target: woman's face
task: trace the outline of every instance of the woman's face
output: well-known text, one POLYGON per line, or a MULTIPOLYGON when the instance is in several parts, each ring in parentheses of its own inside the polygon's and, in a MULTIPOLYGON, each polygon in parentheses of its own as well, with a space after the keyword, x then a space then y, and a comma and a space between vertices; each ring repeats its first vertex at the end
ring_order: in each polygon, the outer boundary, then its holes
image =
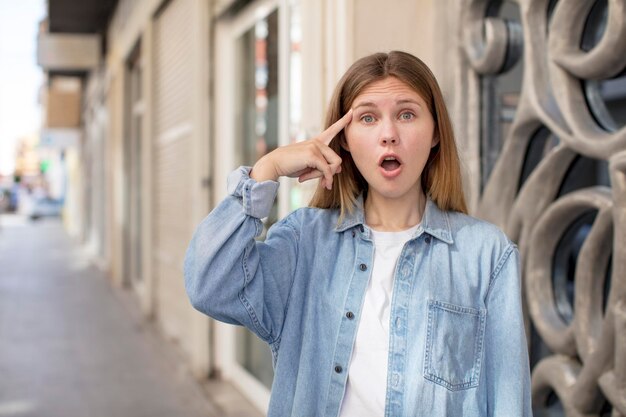
POLYGON ((368 85, 352 104, 353 114, 352 121, 345 130, 347 147, 357 167, 369 185, 369 193, 375 193, 384 198, 394 199, 418 196, 421 191, 420 179, 431 150, 439 141, 434 136, 435 122, 423 98, 405 83, 394 77, 389 77, 368 85))

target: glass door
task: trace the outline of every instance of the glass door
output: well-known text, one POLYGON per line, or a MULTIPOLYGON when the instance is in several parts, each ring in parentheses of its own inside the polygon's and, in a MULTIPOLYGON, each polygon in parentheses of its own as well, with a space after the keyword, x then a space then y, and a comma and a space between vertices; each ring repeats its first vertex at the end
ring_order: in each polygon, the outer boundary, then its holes
POLYGON ((127 61, 127 77, 128 81, 126 94, 128 106, 127 135, 125 147, 127 180, 126 187, 126 216, 127 220, 126 243, 126 254, 127 258, 125 275, 127 281, 136 291, 141 292, 143 287, 142 276, 142 265, 141 218, 142 206, 141 202, 142 180, 141 174, 142 170, 141 156, 142 126, 145 108, 142 91, 142 80, 143 76, 141 46, 139 41, 131 53, 127 61))
MULTIPOLYGON (((291 29, 291 12, 296 0, 267 0, 253 2, 235 15, 218 20, 216 31, 216 101, 214 146, 216 158, 214 162, 215 193, 213 201, 220 202, 226 195, 226 176, 240 165, 252 166, 261 157, 271 151, 294 140, 297 129, 293 125, 299 115, 289 108, 300 108, 291 97, 298 96, 299 85, 294 85, 289 66, 295 57, 292 39, 294 33, 291 29)), ((271 352, 266 343, 244 328, 218 323, 215 334, 215 364, 224 377, 230 380, 262 411, 267 409, 273 376, 271 352)), ((268 228, 291 209, 290 198, 291 180, 282 178, 278 197, 268 218, 264 219, 264 233, 258 239, 263 239, 268 228)))

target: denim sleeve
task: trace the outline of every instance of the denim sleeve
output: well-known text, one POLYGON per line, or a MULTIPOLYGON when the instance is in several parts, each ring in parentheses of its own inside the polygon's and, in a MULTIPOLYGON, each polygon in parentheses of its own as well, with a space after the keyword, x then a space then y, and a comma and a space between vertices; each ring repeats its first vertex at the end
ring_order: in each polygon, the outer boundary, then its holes
POLYGON ((216 207, 198 226, 186 253, 184 268, 186 290, 192 304, 196 309, 220 321, 245 326, 268 343, 272 343, 280 336, 295 271, 297 252, 298 230, 290 216, 272 226, 264 242, 255 241, 264 228, 260 219, 268 215, 277 193, 278 183, 274 181, 257 182, 249 177, 249 168, 243 167, 229 175, 228 183, 229 196, 216 207))
POLYGON ((486 300, 487 312, 487 321, 485 329, 485 362, 488 416, 532 417, 529 361, 521 301, 519 263, 519 252, 515 246, 510 245, 501 258, 493 274, 486 300))

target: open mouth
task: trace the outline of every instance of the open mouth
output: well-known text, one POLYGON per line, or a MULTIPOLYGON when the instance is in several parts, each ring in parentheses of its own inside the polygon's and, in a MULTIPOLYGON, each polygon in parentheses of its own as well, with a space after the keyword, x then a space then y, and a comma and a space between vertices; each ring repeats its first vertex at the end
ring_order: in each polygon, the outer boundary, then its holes
POLYGON ((401 166, 401 162, 399 160, 392 156, 387 156, 381 161, 380 165, 384 170, 389 172, 393 171, 397 169, 401 166))

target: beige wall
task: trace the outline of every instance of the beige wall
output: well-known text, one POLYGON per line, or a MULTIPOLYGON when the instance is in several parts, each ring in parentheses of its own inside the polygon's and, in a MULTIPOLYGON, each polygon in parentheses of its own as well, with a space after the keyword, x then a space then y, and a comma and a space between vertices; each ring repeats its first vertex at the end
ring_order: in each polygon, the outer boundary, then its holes
MULTIPOLYGON (((154 111, 154 19, 163 2, 159 0, 134 1, 120 0, 114 14, 107 36, 109 48, 106 58, 106 65, 111 84, 107 98, 110 116, 109 147, 111 166, 110 174, 112 219, 110 232, 111 268, 113 281, 119 285, 124 282, 124 265, 126 261, 124 250, 124 219, 125 195, 124 158, 127 122, 129 117, 125 102, 128 83, 126 65, 129 54, 141 38, 141 52, 143 63, 143 100, 145 105, 142 130, 142 228, 142 281, 133 286, 145 315, 155 319, 167 337, 176 343, 187 357, 193 372, 199 376, 206 376, 209 371, 209 320, 191 307, 182 289, 175 292, 164 292, 159 290, 158 279, 167 276, 168 281, 175 282, 182 288, 183 282, 182 262, 176 262, 176 267, 168 272, 158 268, 161 251, 155 249, 155 185, 154 156, 156 115, 154 111)), ((185 201, 193 215, 184 217, 188 221, 187 234, 177 242, 176 253, 184 251, 191 237, 194 227, 208 211, 208 192, 202 181, 208 176, 209 158, 209 99, 208 95, 210 36, 209 2, 202 0, 189 0, 192 8, 192 46, 194 59, 187 63, 190 69, 192 90, 198 93, 190 107, 189 117, 193 124, 190 140, 192 150, 187 164, 192 176, 185 186, 189 189, 180 190, 180 195, 190 195, 190 201, 185 201)), ((175 0, 164 7, 170 7, 175 0)))
POLYGON ((45 97, 45 128, 76 128, 80 127, 81 115, 81 84, 79 78, 70 78, 63 77, 59 78, 53 78, 51 81, 45 97))
POLYGON ((354 35, 354 57, 358 58, 378 51, 402 50, 416 55, 429 65, 433 63, 433 18, 434 0, 395 0, 391 2, 374 0, 354 0, 354 35))
POLYGON ((50 89, 46 97, 46 102, 45 127, 50 128, 78 128, 80 125, 80 92, 69 92, 57 91, 50 89))
POLYGON ((119 287, 123 282, 123 220, 124 204, 123 187, 124 178, 123 174, 124 170, 123 157, 124 148, 123 143, 123 122, 124 112, 123 99, 124 95, 123 86, 123 79, 118 75, 112 75, 107 96, 107 102, 109 117, 109 129, 106 148, 108 153, 107 183, 110 184, 110 197, 108 205, 109 221, 108 245, 111 256, 109 269, 113 283, 119 287))
POLYGON ((89 209, 89 217, 90 221, 83 233, 87 251, 96 265, 103 270, 108 270, 108 245, 104 242, 107 232, 107 212, 105 206, 107 200, 106 185, 106 163, 107 159, 105 133, 107 129, 107 109, 101 105, 105 97, 104 89, 105 83, 104 68, 100 67, 96 70, 90 72, 84 84, 82 112, 83 129, 82 154, 83 171, 87 180, 85 193, 89 201, 85 202, 89 209))
POLYGON ((213 0, 213 11, 214 15, 218 16, 219 15, 223 12, 235 2, 235 0, 213 0))
POLYGON ((100 48, 101 42, 100 36, 96 34, 76 34, 54 33, 40 33, 38 37, 37 50, 37 63, 49 70, 89 70, 97 68, 100 63, 100 58, 101 52, 100 48))
POLYGON ((353 27, 354 58, 358 58, 379 51, 401 50, 411 53, 424 61, 434 73, 451 107, 453 78, 452 66, 457 57, 456 49, 451 46, 456 38, 456 17, 452 0, 395 0, 391 2, 385 2, 374 0, 354 0, 353 27))

